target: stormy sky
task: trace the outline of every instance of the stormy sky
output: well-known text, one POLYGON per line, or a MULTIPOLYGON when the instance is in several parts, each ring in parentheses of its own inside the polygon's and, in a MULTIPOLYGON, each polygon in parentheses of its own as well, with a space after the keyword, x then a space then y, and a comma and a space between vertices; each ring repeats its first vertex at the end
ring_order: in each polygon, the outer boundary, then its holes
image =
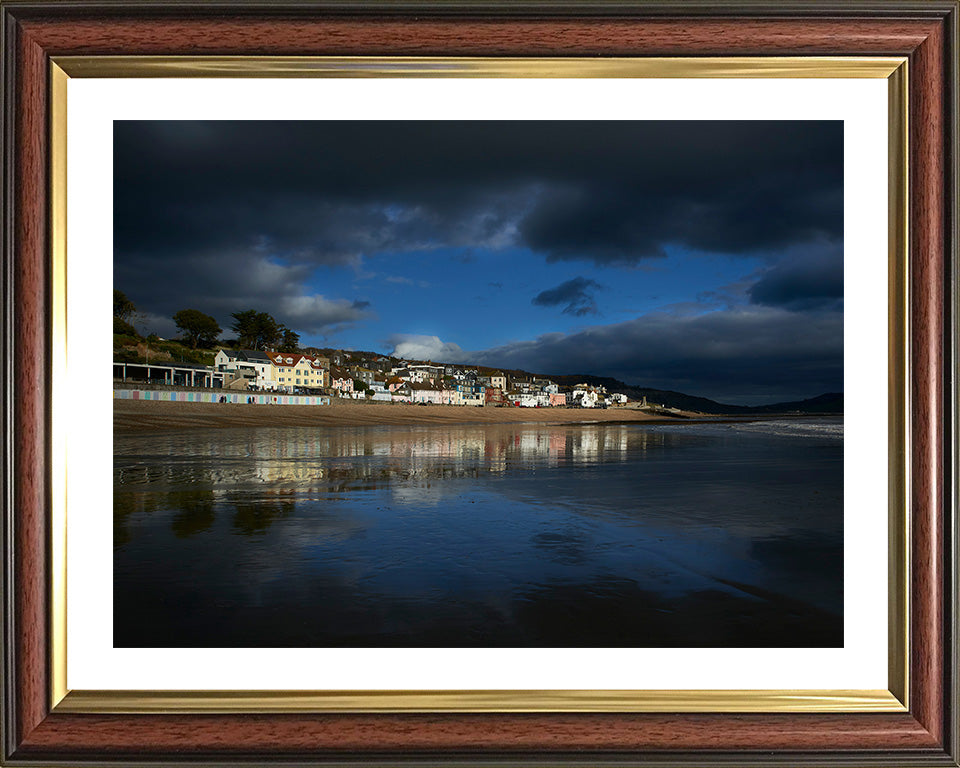
POLYGON ((134 301, 141 313, 137 330, 174 337, 173 313, 189 307, 215 316, 229 338, 230 313, 251 308, 269 313, 301 334, 304 345, 358 349, 441 361, 478 363, 554 374, 587 373, 739 403, 766 403, 843 390, 843 127, 840 121, 325 122, 119 121, 114 124, 114 284, 134 301))

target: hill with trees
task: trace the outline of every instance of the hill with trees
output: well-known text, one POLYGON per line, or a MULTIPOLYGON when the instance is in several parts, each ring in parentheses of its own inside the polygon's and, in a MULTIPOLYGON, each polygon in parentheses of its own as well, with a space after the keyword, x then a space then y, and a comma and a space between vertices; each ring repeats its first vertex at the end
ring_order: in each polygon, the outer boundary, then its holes
POLYGON ((604 386, 609 392, 622 393, 634 400, 640 400, 645 396, 650 403, 662 404, 667 407, 713 415, 739 415, 785 413, 838 414, 843 412, 844 397, 842 393, 825 393, 809 399, 756 406, 744 406, 720 403, 710 399, 673 391, 648 388, 637 385, 628 385, 614 378, 593 376, 586 374, 579 375, 553 375, 548 377, 559 384, 571 386, 582 382, 595 386, 604 386))

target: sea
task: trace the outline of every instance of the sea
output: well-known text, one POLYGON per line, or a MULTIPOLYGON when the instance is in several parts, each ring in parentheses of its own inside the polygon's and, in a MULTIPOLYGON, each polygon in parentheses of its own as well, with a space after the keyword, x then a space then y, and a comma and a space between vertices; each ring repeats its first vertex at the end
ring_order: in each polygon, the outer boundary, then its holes
POLYGON ((838 647, 843 645, 843 425, 841 417, 708 421, 650 425, 629 423, 207 429, 114 437, 113 643, 118 647, 838 647))

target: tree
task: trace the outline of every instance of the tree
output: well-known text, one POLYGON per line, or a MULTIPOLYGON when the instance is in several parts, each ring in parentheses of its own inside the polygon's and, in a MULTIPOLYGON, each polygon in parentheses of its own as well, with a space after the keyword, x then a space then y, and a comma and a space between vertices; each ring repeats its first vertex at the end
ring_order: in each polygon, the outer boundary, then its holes
POLYGON ((244 311, 233 313, 234 322, 230 328, 237 333, 238 339, 237 339, 239 347, 253 347, 257 339, 257 311, 252 309, 244 311))
POLYGON ((265 349, 269 347, 275 347, 282 339, 281 327, 273 317, 266 313, 251 309, 231 314, 235 321, 231 327, 237 334, 240 346, 255 349, 265 349))
POLYGON ((130 319, 136 311, 136 307, 132 301, 121 291, 114 289, 113 294, 113 316, 118 319, 128 323, 130 319))
POLYGON ((300 336, 294 331, 284 326, 280 326, 281 332, 281 339, 279 349, 280 352, 289 352, 293 353, 299 351, 300 336))
POLYGON ((114 317, 113 322, 113 333, 117 334, 137 337, 138 335, 134 327, 129 323, 117 317, 114 317))
POLYGON ((208 347, 213 345, 222 330, 214 318, 195 309, 186 309, 177 312, 173 317, 178 329, 184 332, 186 340, 194 350, 199 346, 208 347))

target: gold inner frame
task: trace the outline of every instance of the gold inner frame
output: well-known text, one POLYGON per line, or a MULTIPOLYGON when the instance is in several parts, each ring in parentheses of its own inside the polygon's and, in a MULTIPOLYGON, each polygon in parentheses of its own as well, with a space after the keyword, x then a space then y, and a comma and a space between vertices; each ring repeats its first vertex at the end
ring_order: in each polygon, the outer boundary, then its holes
POLYGON ((78 713, 401 712, 903 712, 909 708, 909 562, 910 516, 907 504, 909 444, 907 360, 908 356, 908 78, 906 57, 806 57, 602 58, 286 57, 213 56, 209 57, 71 56, 52 58, 49 79, 50 119, 51 369, 51 462, 50 705, 54 711, 78 713), (666 690, 328 691, 171 691, 68 690, 67 684, 67 566, 66 499, 67 445, 62 425, 67 359, 66 193, 67 96, 69 78, 125 78, 392 77, 581 78, 868 78, 888 80, 888 384, 889 388, 888 501, 888 690, 666 690))

